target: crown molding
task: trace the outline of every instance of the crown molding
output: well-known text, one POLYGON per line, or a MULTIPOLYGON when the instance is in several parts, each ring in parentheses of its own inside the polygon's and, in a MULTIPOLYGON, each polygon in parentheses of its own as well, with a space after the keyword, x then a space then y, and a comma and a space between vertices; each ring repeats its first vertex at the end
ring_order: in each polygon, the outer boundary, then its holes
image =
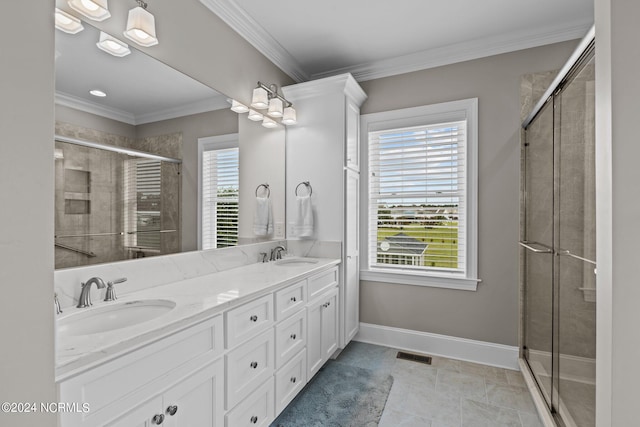
POLYGON ((507 34, 495 37, 484 38, 438 48, 426 50, 412 54, 397 57, 318 73, 312 75, 312 79, 319 79, 343 73, 351 73, 357 81, 364 81, 417 71, 490 56, 511 52, 584 37, 591 27, 592 22, 567 27, 542 29, 532 33, 507 34))
POLYGON ((308 81, 310 76, 304 71, 295 58, 274 39, 264 28, 233 0, 200 0, 200 2, 215 14, 247 41, 275 65, 297 82, 308 81))
POLYGON ((343 93, 352 100, 356 105, 361 106, 368 96, 350 73, 343 74, 332 76, 318 80, 314 80, 284 87, 282 87, 282 91, 290 101, 297 101, 303 99, 317 97, 334 91, 335 92, 343 93))
POLYGON ((137 115, 115 108, 103 106, 72 95, 61 92, 56 92, 55 97, 55 103, 64 106, 114 120, 132 125, 137 125, 176 118, 211 111, 228 108, 230 104, 224 95, 219 95, 205 100, 166 109, 145 114, 137 115))

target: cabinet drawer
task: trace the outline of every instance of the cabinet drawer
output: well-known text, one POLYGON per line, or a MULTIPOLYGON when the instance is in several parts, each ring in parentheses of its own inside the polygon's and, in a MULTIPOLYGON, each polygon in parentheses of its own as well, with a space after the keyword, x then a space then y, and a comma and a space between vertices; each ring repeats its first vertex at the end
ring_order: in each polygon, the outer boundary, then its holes
POLYGON ((320 273, 308 279, 308 297, 309 301, 320 295, 329 288, 338 284, 338 268, 336 267, 330 270, 320 273))
POLYGON ((226 319, 226 348, 229 349, 245 341, 251 337, 270 328, 273 324, 273 296, 270 294, 231 310, 225 313, 226 319))
POLYGON ((232 408, 260 384, 273 374, 274 370, 274 331, 271 329, 228 353, 226 357, 227 389, 226 409, 232 408))
POLYGON ((280 323, 276 327, 276 369, 281 367, 292 357, 306 346, 306 337, 307 333, 306 324, 306 310, 302 309, 298 313, 286 320, 280 323))
POLYGON ((306 384, 306 350, 303 350, 293 358, 293 359, 275 374, 276 399, 276 414, 279 414, 291 401, 306 384))
POLYGON ((226 415, 226 427, 268 427, 274 419, 274 381, 272 376, 267 381, 226 415))
POLYGON ((306 287, 307 281, 306 279, 279 291, 275 292, 276 314, 276 320, 281 321, 294 314, 306 304, 306 287))
POLYGON ((72 378, 61 381, 58 385, 60 402, 85 402, 90 404, 91 411, 85 414, 69 413, 60 413, 61 424, 66 427, 102 425, 116 414, 122 414, 148 399, 169 384, 179 380, 194 369, 222 354, 223 350, 223 334, 222 315, 180 332, 72 378))

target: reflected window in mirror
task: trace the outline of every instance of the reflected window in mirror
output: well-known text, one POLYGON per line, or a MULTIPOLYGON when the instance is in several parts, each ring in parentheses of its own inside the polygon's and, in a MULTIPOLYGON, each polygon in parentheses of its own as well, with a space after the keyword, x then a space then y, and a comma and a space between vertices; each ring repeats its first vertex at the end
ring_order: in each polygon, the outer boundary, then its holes
POLYGON ((237 133, 220 136, 203 138, 199 139, 199 173, 200 221, 199 232, 200 248, 204 250, 238 245, 239 203, 239 146, 237 133))

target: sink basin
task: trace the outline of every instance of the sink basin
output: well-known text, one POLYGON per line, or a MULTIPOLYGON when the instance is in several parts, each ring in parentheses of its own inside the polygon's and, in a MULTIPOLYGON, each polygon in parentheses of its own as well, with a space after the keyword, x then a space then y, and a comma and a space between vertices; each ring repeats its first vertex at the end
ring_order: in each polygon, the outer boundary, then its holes
POLYGON ((65 334, 73 336, 95 334, 119 329, 146 322, 163 315, 174 309, 176 305, 173 301, 157 299, 159 300, 142 300, 112 303, 76 312, 60 318, 57 322, 57 328, 59 333, 65 334))
POLYGON ((281 266, 300 266, 319 263, 317 262, 319 261, 314 259, 300 258, 287 258, 276 261, 275 264, 281 266))

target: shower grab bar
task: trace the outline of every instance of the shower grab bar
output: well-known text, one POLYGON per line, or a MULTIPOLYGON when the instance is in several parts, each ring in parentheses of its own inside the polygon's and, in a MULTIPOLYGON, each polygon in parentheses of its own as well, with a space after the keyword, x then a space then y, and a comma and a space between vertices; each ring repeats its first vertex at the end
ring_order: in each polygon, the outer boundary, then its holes
POLYGON ((582 257, 579 256, 572 253, 568 250, 561 249, 558 251, 558 255, 563 256, 567 256, 589 263, 593 265, 597 265, 595 261, 582 257))
POLYGON ((87 251, 70 246, 58 243, 55 243, 55 247, 57 247, 85 255, 88 257, 95 257, 97 256, 94 252, 87 251))
POLYGON ((537 242, 521 241, 519 243, 520 247, 521 246, 528 250, 529 250, 535 253, 553 253, 553 249, 543 244, 537 242))
POLYGON ((125 234, 134 234, 157 233, 164 233, 177 232, 177 230, 155 230, 137 231, 121 232, 99 233, 78 234, 74 235, 57 235, 53 237, 57 239, 60 238, 66 238, 89 237, 112 236, 122 236, 125 234))

